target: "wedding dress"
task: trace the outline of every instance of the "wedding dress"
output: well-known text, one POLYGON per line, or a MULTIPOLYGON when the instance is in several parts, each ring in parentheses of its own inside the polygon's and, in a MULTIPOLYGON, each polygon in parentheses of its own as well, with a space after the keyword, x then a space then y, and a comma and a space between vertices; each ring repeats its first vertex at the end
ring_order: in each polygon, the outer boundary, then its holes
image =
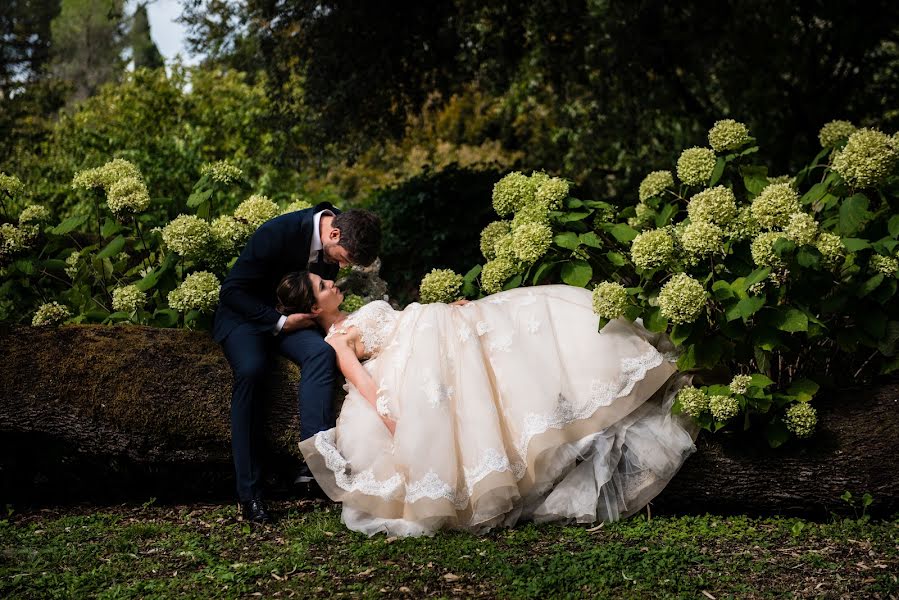
POLYGON ((336 427, 301 442, 301 450, 320 487, 334 500, 343 503, 342 519, 349 528, 370 535, 381 532, 396 536, 429 535, 442 528, 464 529, 480 532, 522 520, 582 522, 619 519, 639 510, 658 494, 694 450, 695 429, 688 421, 670 414, 675 392, 687 376, 677 374, 668 338, 647 332, 640 324, 621 319, 611 321, 598 333, 589 290, 553 284, 505 291, 462 306, 414 303, 398 312, 382 301, 374 301, 349 316, 328 334, 357 327, 369 359, 363 364, 378 385, 377 410, 350 384, 336 427), (391 436, 378 412, 396 420, 395 436, 391 436))

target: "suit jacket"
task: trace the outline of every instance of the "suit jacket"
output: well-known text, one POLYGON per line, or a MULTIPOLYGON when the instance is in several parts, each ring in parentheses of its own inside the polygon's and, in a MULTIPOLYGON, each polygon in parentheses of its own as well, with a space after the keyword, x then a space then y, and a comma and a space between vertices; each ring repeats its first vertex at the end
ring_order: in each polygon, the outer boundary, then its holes
POLYGON ((337 214, 341 212, 325 201, 312 208, 288 213, 270 220, 261 225, 251 237, 223 282, 213 326, 213 337, 218 342, 222 342, 234 328, 243 323, 250 323, 260 331, 273 331, 282 314, 275 310, 277 285, 285 274, 293 271, 310 270, 327 279, 335 278, 339 269, 338 265, 325 263, 309 264, 309 255, 314 230, 313 215, 327 209, 337 214))

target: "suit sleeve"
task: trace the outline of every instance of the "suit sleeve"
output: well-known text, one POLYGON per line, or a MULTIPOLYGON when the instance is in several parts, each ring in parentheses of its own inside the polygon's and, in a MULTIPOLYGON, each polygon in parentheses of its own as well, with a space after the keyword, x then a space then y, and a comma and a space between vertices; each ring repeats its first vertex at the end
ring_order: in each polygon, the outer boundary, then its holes
POLYGON ((220 302, 248 320, 269 326, 274 331, 282 315, 271 306, 261 301, 253 292, 266 285, 266 273, 271 264, 278 261, 282 252, 281 236, 273 231, 266 231, 260 228, 252 237, 224 281, 220 294, 220 302))

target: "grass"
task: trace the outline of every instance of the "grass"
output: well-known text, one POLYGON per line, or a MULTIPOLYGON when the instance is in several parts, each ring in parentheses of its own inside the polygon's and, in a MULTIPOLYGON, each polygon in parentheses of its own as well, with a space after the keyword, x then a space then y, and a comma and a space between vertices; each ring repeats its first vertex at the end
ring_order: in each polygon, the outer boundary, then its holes
POLYGON ((369 538, 347 531, 340 522, 339 508, 322 501, 302 500, 276 503, 280 519, 271 527, 253 527, 237 519, 235 507, 218 505, 160 506, 155 505, 57 509, 15 513, 0 522, 0 598, 95 598, 376 597, 482 597, 545 598, 618 597, 622 598, 835 597, 896 598, 899 594, 899 520, 835 519, 827 524, 794 519, 703 516, 636 518, 597 527, 526 525, 478 537, 457 532, 419 539, 369 538))

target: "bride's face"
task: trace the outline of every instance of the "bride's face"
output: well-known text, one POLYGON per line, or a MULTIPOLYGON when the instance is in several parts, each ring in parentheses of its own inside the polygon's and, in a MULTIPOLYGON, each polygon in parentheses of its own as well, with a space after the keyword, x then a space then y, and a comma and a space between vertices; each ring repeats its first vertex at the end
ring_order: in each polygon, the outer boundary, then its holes
POLYGON ((335 286, 334 281, 325 279, 315 274, 310 274, 309 277, 313 287, 313 291, 316 299, 316 303, 314 307, 321 311, 321 313, 333 313, 339 311, 339 306, 343 300, 344 296, 340 289, 335 286))

